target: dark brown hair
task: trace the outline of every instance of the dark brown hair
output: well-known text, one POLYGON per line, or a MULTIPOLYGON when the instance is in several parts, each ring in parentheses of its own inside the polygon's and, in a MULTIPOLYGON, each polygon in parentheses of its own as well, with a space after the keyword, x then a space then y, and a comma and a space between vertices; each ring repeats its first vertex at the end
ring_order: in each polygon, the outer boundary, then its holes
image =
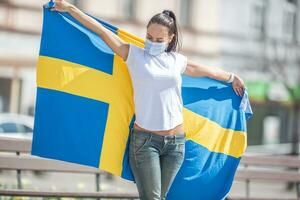
POLYGON ((172 40, 165 51, 167 52, 176 51, 177 46, 178 46, 182 45, 179 42, 179 27, 177 23, 176 17, 173 11, 169 10, 163 10, 163 12, 155 15, 150 19, 147 25, 147 29, 152 23, 156 23, 165 26, 169 29, 169 35, 173 34, 174 32, 174 36, 172 40))

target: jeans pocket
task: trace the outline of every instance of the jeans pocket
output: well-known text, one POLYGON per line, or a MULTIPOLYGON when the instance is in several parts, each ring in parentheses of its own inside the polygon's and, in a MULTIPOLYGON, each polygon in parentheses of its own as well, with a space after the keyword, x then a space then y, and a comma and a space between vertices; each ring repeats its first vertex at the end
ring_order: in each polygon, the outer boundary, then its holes
POLYGON ((150 139, 150 134, 149 136, 139 135, 134 135, 133 140, 134 152, 135 154, 139 152, 141 150, 149 143, 150 139))
POLYGON ((181 141, 183 142, 178 142, 177 145, 178 151, 180 151, 184 157, 185 151, 185 141, 181 141))

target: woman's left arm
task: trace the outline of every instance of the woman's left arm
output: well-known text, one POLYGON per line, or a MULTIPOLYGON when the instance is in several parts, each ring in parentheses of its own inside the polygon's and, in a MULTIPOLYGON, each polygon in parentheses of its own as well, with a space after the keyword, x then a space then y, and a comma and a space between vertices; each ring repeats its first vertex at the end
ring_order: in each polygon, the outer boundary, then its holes
POLYGON ((184 73, 186 75, 196 77, 201 77, 203 76, 208 77, 214 79, 232 83, 232 86, 234 90, 237 95, 242 96, 245 88, 244 81, 238 76, 232 73, 225 71, 218 67, 208 66, 204 66, 196 62, 192 61, 188 59, 187 63, 187 67, 184 73))

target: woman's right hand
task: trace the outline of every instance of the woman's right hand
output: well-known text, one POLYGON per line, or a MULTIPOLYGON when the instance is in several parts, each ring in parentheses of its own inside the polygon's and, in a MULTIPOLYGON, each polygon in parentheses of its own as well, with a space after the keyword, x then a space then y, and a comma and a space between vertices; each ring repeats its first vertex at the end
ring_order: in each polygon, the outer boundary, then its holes
POLYGON ((53 1, 56 5, 50 9, 52 11, 67 12, 84 26, 92 31, 101 37, 104 41, 113 51, 115 53, 121 57, 125 60, 126 60, 128 55, 129 49, 129 44, 126 42, 112 31, 104 27, 102 24, 92 17, 83 12, 75 6, 69 3, 64 0, 53 0, 53 1))
POLYGON ((55 6, 49 10, 53 11, 66 12, 68 12, 70 7, 73 6, 73 5, 69 3, 64 0, 55 0, 53 1, 55 4, 55 6))

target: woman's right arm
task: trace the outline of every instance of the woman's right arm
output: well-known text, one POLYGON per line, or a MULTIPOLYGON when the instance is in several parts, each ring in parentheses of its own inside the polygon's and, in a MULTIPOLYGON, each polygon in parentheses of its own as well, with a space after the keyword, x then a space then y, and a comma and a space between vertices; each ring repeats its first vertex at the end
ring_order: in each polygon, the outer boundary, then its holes
POLYGON ((51 11, 67 12, 71 15, 83 25, 101 37, 110 48, 125 61, 128 55, 129 45, 128 43, 123 40, 113 32, 106 28, 99 22, 86 14, 73 5, 63 0, 55 0, 55 7, 51 8, 51 11))

